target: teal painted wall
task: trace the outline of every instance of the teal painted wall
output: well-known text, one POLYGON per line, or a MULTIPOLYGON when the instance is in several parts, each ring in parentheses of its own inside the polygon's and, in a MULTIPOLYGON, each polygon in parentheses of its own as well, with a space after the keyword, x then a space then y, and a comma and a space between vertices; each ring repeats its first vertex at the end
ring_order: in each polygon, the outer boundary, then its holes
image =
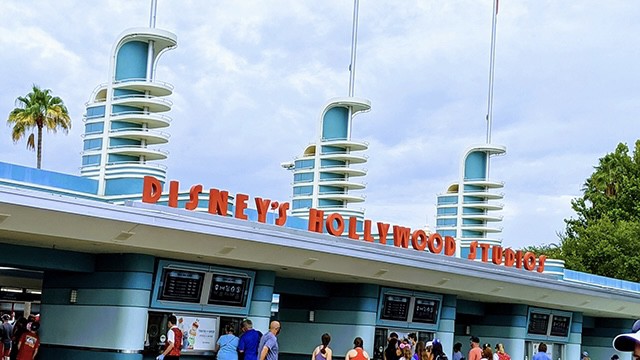
POLYGON ((582 331, 582 346, 579 352, 588 351, 591 359, 609 359, 615 353, 622 359, 628 358, 629 354, 615 351, 612 346, 613 339, 619 334, 629 332, 633 324, 633 320, 625 319, 595 318, 585 316, 582 331))
POLYGON ((464 176, 465 180, 470 179, 486 179, 487 153, 475 151, 469 154, 465 160, 465 169, 464 176))
POLYGON ((105 185, 105 195, 139 194, 143 186, 143 178, 123 178, 121 179, 112 179, 106 180, 105 185))
POLYGON ((318 282, 277 278, 275 292, 280 294, 280 309, 278 317, 282 324, 282 331, 279 337, 281 354, 287 359, 302 359, 307 360, 313 350, 320 342, 321 335, 327 331, 333 337, 330 346, 333 350, 334 358, 343 358, 348 350, 353 347, 353 339, 358 336, 364 339, 365 350, 372 354, 376 320, 379 288, 375 285, 359 284, 330 284, 318 282), (314 321, 309 321, 309 311, 314 311, 314 321))
POLYGON ((255 282, 250 305, 248 318, 251 319, 254 328, 259 330, 264 333, 268 330, 271 317, 271 307, 276 277, 274 272, 268 271, 258 271, 256 274, 255 282))
POLYGON ((115 80, 136 79, 141 79, 146 77, 147 57, 148 45, 146 42, 134 41, 126 43, 119 48, 116 58, 115 80))
POLYGON ((42 359, 91 359, 141 359, 142 355, 136 353, 143 350, 154 267, 154 257, 148 255, 130 254, 103 254, 95 256, 95 273, 76 273, 56 271, 48 271, 44 273, 41 312, 42 316, 41 338, 43 343, 42 359), (77 303, 70 303, 70 290, 77 290, 77 303), (97 356, 94 349, 102 350, 97 356))
POLYGON ((337 139, 346 139, 347 137, 349 124, 348 113, 348 109, 343 107, 335 107, 328 110, 325 114, 322 125, 322 139, 326 140, 337 139))

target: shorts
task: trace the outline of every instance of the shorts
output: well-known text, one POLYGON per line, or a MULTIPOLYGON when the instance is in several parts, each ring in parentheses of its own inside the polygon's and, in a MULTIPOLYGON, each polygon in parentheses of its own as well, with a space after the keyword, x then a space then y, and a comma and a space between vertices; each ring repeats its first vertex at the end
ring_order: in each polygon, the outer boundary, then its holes
POLYGON ((4 344, 3 346, 3 350, 2 352, 4 357, 9 357, 11 352, 11 344, 4 344))

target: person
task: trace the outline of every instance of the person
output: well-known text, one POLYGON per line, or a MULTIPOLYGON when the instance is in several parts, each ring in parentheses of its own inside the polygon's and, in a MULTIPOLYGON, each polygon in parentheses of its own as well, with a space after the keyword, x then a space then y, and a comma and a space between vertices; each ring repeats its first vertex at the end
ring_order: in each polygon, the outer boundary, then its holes
POLYGON ((412 358, 414 360, 421 360, 420 355, 421 357, 422 352, 424 352, 426 347, 424 342, 422 341, 418 341, 416 344, 414 354, 412 358))
POLYGON ((431 341, 427 341, 425 345, 425 350, 422 352, 420 360, 433 360, 433 355, 432 351, 433 347, 433 342, 431 341))
POLYGON ((216 352, 218 360, 238 360, 238 354, 237 350, 239 341, 238 337, 233 333, 235 333, 234 329, 232 325, 229 324, 224 327, 225 334, 219 337, 214 351, 216 352))
POLYGON ((551 360, 551 357, 546 353, 547 349, 547 347, 545 343, 541 342, 538 346, 538 352, 533 356, 532 360, 551 360))
POLYGON ((168 330, 167 335, 167 339, 165 343, 165 348, 163 352, 155 359, 160 360, 179 360, 181 352, 183 335, 181 330, 177 327, 177 320, 175 315, 171 315, 168 317, 167 324, 168 330))
POLYGON ((590 354, 586 351, 583 351, 582 353, 581 360, 590 360, 589 355, 590 354))
POLYGON ((448 356, 444 353, 442 344, 440 340, 438 339, 434 339, 433 341, 432 350, 432 354, 433 360, 448 360, 448 356))
POLYGON ((640 320, 636 320, 633 325, 630 333, 623 333, 616 336, 613 341, 613 346, 617 351, 626 352, 632 352, 632 358, 635 359, 640 358, 640 320))
POLYGON ((618 354, 614 354, 611 356, 611 360, 619 360, 619 358, 618 354))
POLYGON ((280 323, 277 321, 271 321, 269 328, 269 332, 263 335, 260 341, 258 348, 260 352, 259 360, 277 360, 279 351, 277 336, 280 333, 281 327, 280 323))
POLYGON ((496 351, 494 354, 494 360, 511 360, 510 355, 504 351, 504 346, 502 343, 498 343, 497 345, 496 343, 496 351))
POLYGON ((401 350, 401 355, 400 359, 403 360, 410 360, 412 359, 412 355, 411 344, 408 342, 401 342, 399 346, 400 352, 401 350))
POLYGON ((13 327, 12 340, 12 346, 10 356, 10 360, 16 360, 18 350, 17 346, 22 334, 29 330, 27 328, 28 321, 26 317, 21 317, 17 319, 13 327))
POLYGON ((253 329, 252 321, 249 319, 244 319, 241 323, 241 328, 242 334, 240 337, 238 344, 238 352, 241 359, 246 360, 258 360, 258 347, 262 334, 260 331, 253 329))
POLYGON ((0 339, 2 343, 2 350, 1 355, 3 360, 10 360, 10 356, 11 350, 12 345, 11 336, 13 332, 13 328, 10 323, 11 317, 9 314, 3 314, 1 317, 2 323, 0 331, 0 339))
POLYGON ((321 337, 321 345, 318 345, 314 350, 311 357, 311 360, 332 360, 332 351, 330 347, 329 349, 329 344, 331 340, 330 334, 324 333, 321 337))
POLYGON ((31 325, 30 330, 23 333, 20 338, 17 344, 18 349, 16 359, 19 360, 32 360, 36 357, 40 345, 40 341, 38 333, 39 327, 39 322, 33 322, 31 325))
POLYGON ((471 348, 468 354, 468 360, 481 360, 482 356, 482 351, 480 347, 480 342, 479 338, 475 336, 471 336, 470 340, 470 344, 471 348))
POLYGON ((482 351, 482 355, 481 360, 492 360, 493 358, 493 354, 491 346, 489 345, 490 346, 485 346, 483 350, 482 351))
POLYGON ((398 341, 397 337, 390 337, 386 348, 383 355, 384 360, 398 360, 399 356, 397 355, 398 341))
POLYGON ((353 345, 354 343, 354 348, 348 351, 345 357, 345 360, 370 360, 369 354, 363 349, 363 342, 362 338, 358 337, 357 336, 354 340, 353 345))
POLYGON ((411 345, 412 354, 416 352, 417 337, 417 334, 414 332, 407 334, 407 337, 411 345))
POLYGON ((453 349, 453 354, 452 356, 453 360, 464 360, 464 358, 461 350, 462 348, 462 343, 458 342, 454 344, 453 349))

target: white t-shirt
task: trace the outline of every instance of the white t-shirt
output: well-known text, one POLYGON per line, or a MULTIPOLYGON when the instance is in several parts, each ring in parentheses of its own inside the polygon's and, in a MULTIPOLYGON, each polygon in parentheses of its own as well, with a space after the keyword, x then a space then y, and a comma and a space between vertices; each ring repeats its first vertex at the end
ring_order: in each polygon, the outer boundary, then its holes
POLYGON ((178 327, 176 326, 174 326, 168 331, 167 336, 167 340, 175 345, 175 332, 171 329, 176 328, 178 327))

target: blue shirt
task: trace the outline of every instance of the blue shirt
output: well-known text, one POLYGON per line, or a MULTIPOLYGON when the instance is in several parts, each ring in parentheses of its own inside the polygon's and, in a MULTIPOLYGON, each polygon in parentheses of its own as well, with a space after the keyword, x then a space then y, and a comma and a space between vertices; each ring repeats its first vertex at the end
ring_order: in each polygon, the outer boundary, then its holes
POLYGON ((238 350, 244 352, 244 360, 258 360, 258 347, 262 334, 258 331, 254 329, 250 329, 241 335, 238 346, 238 350))
POLYGON ((532 360, 551 360, 551 357, 545 352, 538 352, 533 356, 532 360))
POLYGON ((262 336, 258 349, 258 353, 260 354, 265 346, 269 349, 268 354, 267 352, 266 360, 278 360, 278 345, 276 336, 272 332, 268 332, 262 336))
POLYGON ((218 339, 217 343, 220 347, 217 356, 217 360, 238 360, 237 348, 239 340, 235 335, 231 334, 225 334, 218 339))

